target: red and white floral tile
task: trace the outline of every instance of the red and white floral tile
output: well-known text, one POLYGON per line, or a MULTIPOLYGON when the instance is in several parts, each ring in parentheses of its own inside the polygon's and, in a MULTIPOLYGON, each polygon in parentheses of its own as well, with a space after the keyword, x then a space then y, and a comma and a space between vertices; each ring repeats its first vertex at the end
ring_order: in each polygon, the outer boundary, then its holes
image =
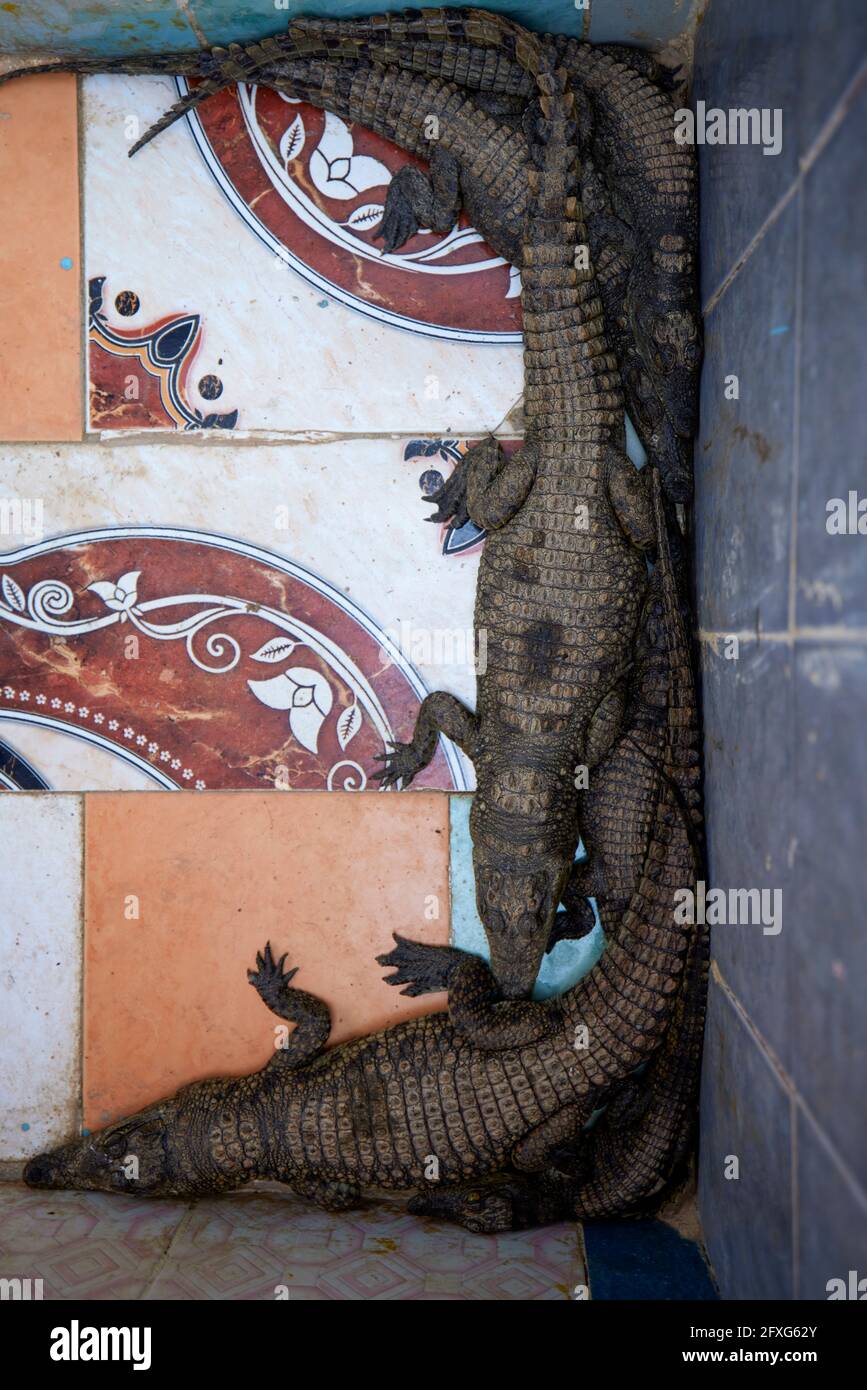
MULTIPOLYGON (((0 553, 0 772, 10 785, 76 790, 137 788, 362 789, 370 785, 387 740, 409 738, 421 697, 434 687, 474 700, 473 598, 481 535, 470 527, 459 533, 427 524, 423 495, 451 470, 464 445, 452 440, 357 439, 326 443, 252 444, 222 436, 169 442, 0 447, 0 474, 10 494, 31 500, 32 534, 0 553)), ((457 749, 443 741, 431 767, 417 778, 417 788, 466 789, 472 769, 457 749)))
POLYGON ((220 415, 240 431, 412 432, 475 433, 498 426, 521 391, 519 280, 463 221, 445 237, 422 231, 397 253, 384 255, 376 238, 387 184, 408 156, 367 130, 246 84, 220 93, 128 160, 130 144, 177 99, 180 88, 170 79, 102 77, 84 81, 84 216, 87 278, 99 296, 101 321, 90 329, 91 428, 196 429, 220 415), (174 363, 177 391, 161 390, 161 379, 174 363), (152 346, 161 333, 164 353, 152 346))

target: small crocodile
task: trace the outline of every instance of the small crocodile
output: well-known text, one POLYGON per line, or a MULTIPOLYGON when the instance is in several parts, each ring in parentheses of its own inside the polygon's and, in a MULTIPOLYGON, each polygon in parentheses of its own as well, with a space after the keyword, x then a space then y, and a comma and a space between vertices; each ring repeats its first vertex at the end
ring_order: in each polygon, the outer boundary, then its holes
POLYGON ((471 449, 437 496, 444 514, 464 501, 471 520, 489 533, 479 566, 474 623, 486 637, 487 666, 478 679, 475 715, 444 691, 424 698, 411 742, 397 744, 384 757, 383 783, 408 785, 433 755, 439 733, 445 733, 473 759, 478 784, 470 819, 478 910, 489 941, 494 975, 507 998, 529 994, 551 938, 580 837, 578 789, 606 754, 618 734, 647 574, 644 552, 657 543, 653 514, 645 480, 623 453, 623 402, 616 362, 609 352, 593 271, 575 251, 585 240, 580 199, 569 190, 579 187, 574 98, 562 69, 546 68, 552 55, 527 37, 527 61, 535 61, 541 86, 542 128, 529 176, 533 202, 523 253, 525 436, 522 448, 508 458, 493 438, 471 449))
MULTIPOLYGON (((654 500, 659 533, 658 560, 645 601, 627 716, 620 739, 599 767, 583 800, 582 818, 594 832, 587 867, 577 864, 569 892, 574 897, 593 892, 607 936, 624 940, 622 924, 642 878, 691 887, 699 874, 704 852, 700 838, 698 721, 688 641, 670 558, 658 478, 654 477, 654 500)), ((643 1071, 616 1087, 602 1116, 554 1155, 547 1169, 530 1175, 502 1174, 484 1184, 471 1183, 444 1190, 430 1188, 412 1208, 420 1214, 457 1221, 473 1230, 509 1230, 553 1220, 635 1214, 654 1210, 681 1178, 693 1136, 704 1024, 708 949, 707 928, 698 925, 692 934, 672 1019, 663 1041, 643 1071)), ((397 966, 394 983, 410 982, 410 993, 423 992, 411 978, 415 966, 426 988, 439 983, 431 947, 410 950, 402 941, 381 963, 397 966)), ((638 956, 641 946, 633 939, 628 946, 638 956)))
MULTIPOLYGON (((582 101, 582 160, 586 171, 591 155, 606 197, 587 222, 593 259, 604 286, 603 237, 627 268, 618 304, 606 302, 607 319, 621 367, 630 413, 647 452, 660 466, 667 493, 676 502, 691 496, 691 444, 696 425, 701 339, 697 268, 697 169, 693 149, 676 143, 674 105, 661 80, 662 72, 650 55, 618 45, 591 45, 553 34, 541 40, 554 52, 582 101)), ((516 26, 491 12, 457 8, 410 11, 355 20, 299 17, 290 23, 290 36, 308 55, 367 59, 449 79, 464 88, 518 102, 533 97, 532 79, 515 58, 516 26)))
MULTIPOLYGON (((235 81, 252 81, 295 93, 350 120, 362 120, 379 133, 432 162, 430 179, 413 166, 398 172, 389 187, 382 229, 386 249, 395 249, 420 225, 448 231, 462 205, 488 242, 511 263, 520 265, 521 232, 526 212, 526 182, 514 165, 514 150, 500 129, 511 101, 513 118, 534 95, 533 79, 514 58, 514 29, 486 11, 433 9, 355 20, 292 20, 288 34, 207 51, 107 59, 62 59, 6 73, 0 81, 28 73, 68 71, 80 73, 181 74, 201 80, 129 149, 131 155, 184 113, 235 81), (475 90, 492 122, 480 121, 481 105, 463 107, 474 120, 474 147, 441 131, 433 144, 423 118, 455 115, 455 88, 475 90), (421 84, 395 90, 384 75, 383 64, 449 80, 449 89, 436 92, 421 84), (349 87, 325 67, 297 61, 325 55, 359 64, 361 81, 349 87)), ((674 111, 668 94, 659 87, 662 71, 650 55, 618 45, 593 46, 550 34, 544 40, 582 95, 583 161, 598 168, 600 191, 586 211, 589 244, 632 418, 646 450, 660 468, 668 495, 683 501, 691 494, 691 438, 695 424, 701 342, 697 301, 695 164, 692 151, 674 142, 674 111)))

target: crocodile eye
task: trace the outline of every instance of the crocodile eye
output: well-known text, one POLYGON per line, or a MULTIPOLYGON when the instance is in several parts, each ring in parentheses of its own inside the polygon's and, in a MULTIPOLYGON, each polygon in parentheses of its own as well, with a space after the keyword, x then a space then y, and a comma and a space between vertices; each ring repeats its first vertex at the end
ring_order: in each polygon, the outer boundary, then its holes
POLYGON ((477 1191, 472 1191, 467 1194, 466 1200, 470 1203, 479 1203, 481 1200, 481 1194, 477 1191))

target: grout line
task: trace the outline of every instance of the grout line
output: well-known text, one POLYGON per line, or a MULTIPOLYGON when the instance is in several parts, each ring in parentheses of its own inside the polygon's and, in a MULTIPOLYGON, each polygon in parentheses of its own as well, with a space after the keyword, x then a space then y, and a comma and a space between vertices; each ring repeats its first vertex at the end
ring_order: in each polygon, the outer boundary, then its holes
POLYGON ((177 1225, 172 1231, 165 1248, 160 1256, 146 1285, 138 1297, 138 1301, 146 1300, 166 1266, 169 1260, 173 1248, 178 1237, 190 1223, 196 1206, 195 1202, 186 1203, 186 1208, 177 1225))
POLYGON ((706 318, 719 303, 725 293, 744 267, 758 246, 775 224, 798 190, 801 176, 798 176, 768 215, 729 271, 707 300, 702 312, 706 318))
POLYGON ((745 1007, 720 971, 718 963, 713 959, 710 972, 711 977, 721 990, 777 1078, 781 1086, 809 1123, 816 1137, 846 1183, 857 1204, 867 1213, 867 1192, 837 1150, 808 1105, 772 1047, 763 1036, 749 1015, 745 1007))
POLYGON ((80 805, 79 867, 80 879, 79 910, 79 947, 80 957, 79 980, 79 1051, 77 1072, 79 1093, 78 1100, 78 1129, 80 1133, 84 1126, 85 1090, 85 1031, 86 1021, 85 1006, 86 926, 87 915, 86 904, 87 885, 86 864, 86 847, 87 841, 86 830, 87 798, 82 792, 77 795, 80 805))
POLYGON ((804 203, 803 190, 798 191, 795 278, 795 322, 793 362, 792 477, 791 476, 788 596, 788 624, 791 634, 796 633, 797 607, 798 517, 800 460, 800 426, 801 394, 800 385, 802 357, 804 245, 804 203))
POLYGON ((798 1301, 800 1289, 800 1232, 799 1228, 800 1214, 798 1160, 798 1110, 794 1097, 790 1097, 791 1192, 791 1205, 792 1227, 791 1233, 792 1247, 792 1299, 798 1301))
POLYGON ((201 47, 205 49, 209 48, 207 37, 191 9, 189 0, 177 0, 177 5, 178 9, 187 21, 201 47))
POLYGON ((761 631, 757 633, 755 629, 698 629, 695 636, 699 642, 716 648, 721 640, 735 638, 740 642, 788 644, 793 645, 799 641, 816 642, 832 642, 857 645, 867 642, 867 628, 854 627, 849 629, 841 626, 829 625, 828 627, 812 626, 795 627, 791 630, 781 631, 761 631))
POLYGON ((708 298, 703 310, 705 317, 711 313, 741 271, 760 243, 802 186, 806 176, 845 120, 867 81, 867 62, 865 62, 847 86, 810 147, 799 161, 799 171, 793 182, 773 208, 724 278, 708 298))
POLYGON ((79 253, 78 258, 78 313, 80 317, 79 334, 79 403, 80 407, 79 438, 74 444, 80 444, 85 441, 89 420, 89 349, 88 316, 86 309, 88 302, 85 263, 86 256, 85 199, 85 165, 86 135, 84 121, 84 93, 82 76, 75 76, 75 91, 77 148, 79 253))

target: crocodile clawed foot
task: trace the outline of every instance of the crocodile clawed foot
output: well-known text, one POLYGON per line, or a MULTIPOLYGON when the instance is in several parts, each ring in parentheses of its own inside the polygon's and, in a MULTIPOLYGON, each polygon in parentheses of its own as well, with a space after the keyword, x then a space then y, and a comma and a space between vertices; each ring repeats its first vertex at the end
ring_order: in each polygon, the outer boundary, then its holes
POLYGON ((381 789, 387 789, 400 783, 403 790, 407 788, 421 768, 412 743, 403 743, 390 740, 391 746, 390 751, 374 755, 374 759, 384 764, 382 769, 372 774, 374 778, 380 782, 381 789))
POLYGON ((386 196, 384 212, 379 235, 383 241, 383 254, 390 254, 408 242, 420 229, 413 206, 398 182, 393 180, 386 196))
POLYGON ((262 952, 258 952, 256 958, 257 970, 248 970, 247 975, 249 983, 254 986, 262 999, 273 1011, 280 1012, 276 1006, 281 1005, 287 990, 291 989, 291 981, 297 972, 298 966, 284 972, 283 968, 286 957, 286 952, 276 961, 269 941, 262 952))
POLYGON ((395 947, 388 953, 377 956, 377 962, 384 967, 393 968, 396 973, 386 977, 385 982, 392 986, 405 985, 402 994, 414 997, 447 989, 449 976, 454 965, 461 953, 449 947, 411 941, 394 933, 395 947))
POLYGON ((567 909, 560 909, 556 914, 547 945, 545 949, 547 955, 560 941, 581 939, 592 932, 596 924, 596 918, 592 907, 586 898, 572 905, 567 909))
POLYGON ((456 466, 452 473, 435 492, 425 497, 423 501, 436 505, 436 510, 426 520, 437 523, 451 523, 458 530, 470 520, 467 508, 467 471, 463 461, 456 466))

